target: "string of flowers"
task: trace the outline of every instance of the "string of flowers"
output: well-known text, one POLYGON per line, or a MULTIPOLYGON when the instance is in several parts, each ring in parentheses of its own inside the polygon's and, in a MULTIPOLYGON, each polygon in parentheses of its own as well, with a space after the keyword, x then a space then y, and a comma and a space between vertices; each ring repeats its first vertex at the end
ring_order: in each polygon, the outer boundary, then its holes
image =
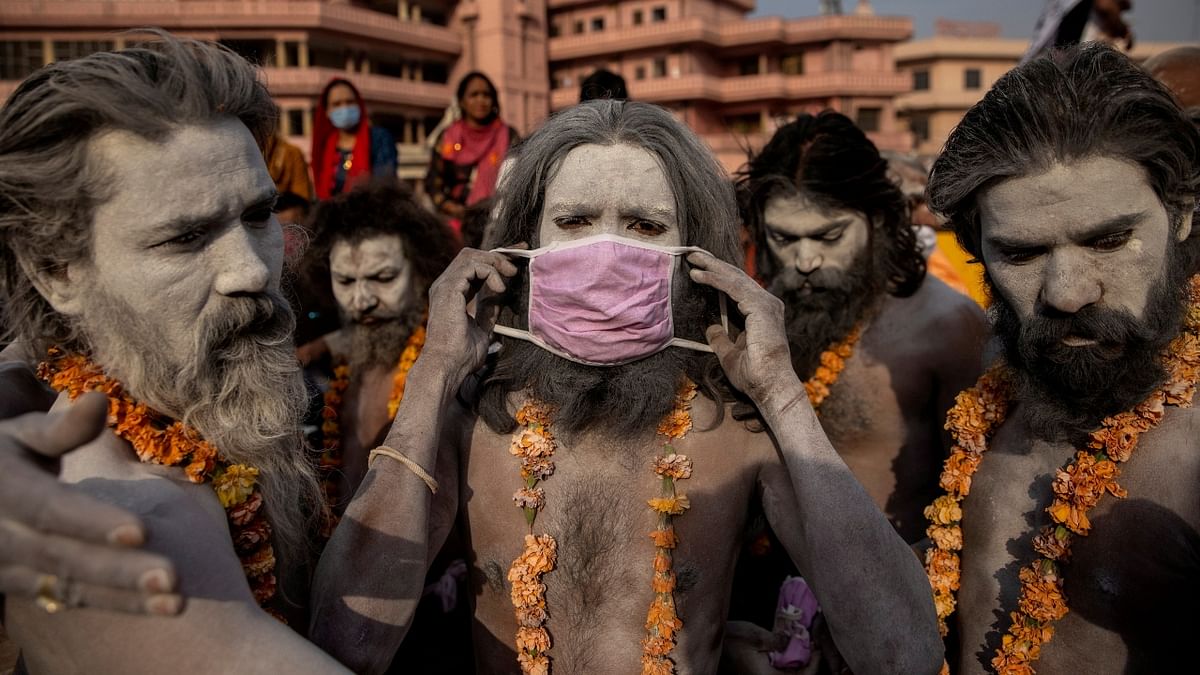
MULTIPOLYGON (((345 392, 349 386, 351 372, 349 366, 343 361, 334 366, 332 378, 324 395, 324 407, 322 411, 322 451, 319 461, 323 490, 327 504, 333 509, 339 498, 336 473, 343 463, 341 430, 339 420, 345 392)), ((404 394, 408 374, 420 354, 425 342, 426 330, 423 322, 409 335, 393 375, 392 387, 388 402, 388 418, 394 418, 404 394)), ((331 530, 333 523, 329 523, 325 529, 331 530)))
POLYGON ((263 499, 258 486, 259 469, 242 464, 232 464, 222 458, 217 448, 202 438, 195 430, 156 412, 131 397, 120 383, 104 374, 101 368, 84 355, 63 353, 59 348, 50 348, 47 359, 38 366, 38 376, 57 391, 66 392, 71 400, 91 391, 104 393, 108 399, 107 423, 117 436, 130 443, 140 462, 182 467, 189 480, 197 484, 209 481, 226 513, 232 542, 241 562, 247 580, 258 604, 278 619, 283 620, 282 615, 267 606, 277 591, 276 561, 271 541, 271 527, 262 509, 263 499))
POLYGON ((855 326, 842 341, 834 343, 820 355, 819 364, 813 375, 805 383, 805 388, 814 410, 818 409, 831 392, 831 388, 837 381, 861 336, 861 326, 855 326))
MULTIPOLYGON (((1017 611, 1010 612, 1011 623, 990 665, 1001 675, 1033 675, 1032 663, 1040 657, 1041 647, 1053 638, 1053 623, 1069 613, 1060 565, 1068 560, 1075 536, 1087 536, 1092 528, 1087 514, 1106 493, 1122 499, 1128 493, 1116 482, 1120 474, 1119 464, 1129 461, 1141 434, 1155 427, 1165 416, 1165 406, 1191 407, 1200 374, 1200 274, 1189 279, 1189 302, 1181 333, 1170 343, 1163 358, 1168 375, 1166 383, 1129 411, 1102 419, 1100 428, 1090 434, 1087 449, 1077 451, 1069 465, 1057 470, 1051 487, 1054 497, 1046 511, 1052 520, 1034 538, 1033 547, 1040 557, 1019 571, 1020 591, 1017 611)), ((961 573, 959 552, 963 547, 961 502, 967 494, 991 434, 1004 422, 1012 395, 1009 373, 1000 365, 986 372, 976 386, 961 393, 945 422, 956 443, 944 466, 939 485, 948 492, 924 510, 931 524, 927 531, 935 546, 926 553, 926 568, 934 596, 939 628, 944 636, 948 629, 946 619, 954 612, 961 573)))
POLYGON ((650 533, 655 549, 652 584, 654 595, 646 620, 646 636, 642 642, 642 675, 668 675, 676 672, 670 655, 676 644, 676 637, 684 624, 678 615, 674 598, 676 575, 673 569, 672 552, 679 542, 673 524, 674 517, 681 515, 690 507, 688 497, 677 490, 676 481, 690 478, 693 468, 691 459, 674 451, 673 442, 684 437, 693 426, 689 407, 697 392, 696 384, 686 380, 677 396, 674 408, 658 426, 657 433, 666 438, 653 465, 655 474, 661 478, 661 497, 649 499, 648 504, 657 515, 658 520, 656 529, 650 533))
POLYGON ((544 625, 548 619, 545 584, 541 581, 543 576, 554 569, 556 564, 557 542, 550 534, 535 535, 532 528, 538 513, 545 505, 545 492, 538 484, 553 474, 555 466, 552 460, 556 445, 550 426, 552 410, 543 404, 527 401, 516 414, 518 426, 510 445, 510 453, 521 459, 522 487, 514 493, 513 500, 522 511, 529 530, 524 539, 524 550, 512 564, 508 573, 518 629, 516 643, 518 661, 523 673, 534 675, 548 675, 550 663, 547 653, 551 646, 550 636, 544 625))

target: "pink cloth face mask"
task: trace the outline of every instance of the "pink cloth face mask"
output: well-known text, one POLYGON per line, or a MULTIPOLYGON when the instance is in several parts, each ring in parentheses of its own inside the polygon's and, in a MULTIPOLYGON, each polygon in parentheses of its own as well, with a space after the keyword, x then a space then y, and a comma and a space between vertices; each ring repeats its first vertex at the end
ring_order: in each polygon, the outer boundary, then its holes
POLYGON ((672 284, 680 255, 703 250, 696 247, 664 247, 613 235, 600 235, 551 245, 534 250, 494 249, 505 254, 530 258, 528 292, 528 331, 497 325, 494 332, 531 342, 565 359, 588 365, 611 366, 633 362, 675 346, 711 353, 709 345, 673 337, 672 284))

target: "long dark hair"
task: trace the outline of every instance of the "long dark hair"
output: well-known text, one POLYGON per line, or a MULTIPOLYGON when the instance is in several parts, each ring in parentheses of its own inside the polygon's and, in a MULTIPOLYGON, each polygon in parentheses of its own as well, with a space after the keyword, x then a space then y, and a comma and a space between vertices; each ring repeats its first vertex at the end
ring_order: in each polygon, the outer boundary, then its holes
POLYGON ((824 111, 817 115, 803 114, 779 129, 758 155, 752 157, 738 176, 738 190, 743 219, 755 237, 757 252, 756 267, 763 278, 771 279, 776 269, 767 242, 762 216, 766 201, 775 194, 800 194, 823 208, 848 209, 861 213, 871 224, 876 237, 883 236, 887 240, 880 258, 891 295, 909 297, 919 288, 925 276, 926 266, 911 225, 906 201, 901 191, 888 175, 888 166, 876 147, 850 119, 838 112, 824 111))
POLYGON ((1053 52, 1010 70, 963 118, 950 137, 932 169, 928 190, 930 208, 948 219, 963 247, 975 257, 982 257, 978 197, 983 190, 1003 179, 1039 173, 1055 163, 1100 155, 1120 158, 1140 165, 1176 228, 1193 207, 1200 182, 1200 134, 1166 88, 1124 55, 1105 45, 1090 44, 1053 52))
POLYGON ((465 94, 470 81, 474 79, 480 79, 487 85, 493 99, 493 107, 489 116, 484 120, 484 124, 489 124, 493 121, 501 116, 501 111, 497 88, 489 77, 480 71, 471 71, 461 78, 457 87, 455 100, 461 107, 461 102, 465 94))

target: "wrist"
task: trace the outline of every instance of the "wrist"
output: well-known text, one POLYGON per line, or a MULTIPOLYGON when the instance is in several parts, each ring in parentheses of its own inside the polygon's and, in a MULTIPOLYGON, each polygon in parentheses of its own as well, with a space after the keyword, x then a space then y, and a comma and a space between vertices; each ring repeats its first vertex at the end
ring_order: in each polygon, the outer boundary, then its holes
POLYGON ((782 373, 774 382, 763 388, 759 394, 751 397, 759 411, 765 420, 775 419, 796 409, 811 409, 806 389, 803 384, 788 365, 786 372, 782 373))

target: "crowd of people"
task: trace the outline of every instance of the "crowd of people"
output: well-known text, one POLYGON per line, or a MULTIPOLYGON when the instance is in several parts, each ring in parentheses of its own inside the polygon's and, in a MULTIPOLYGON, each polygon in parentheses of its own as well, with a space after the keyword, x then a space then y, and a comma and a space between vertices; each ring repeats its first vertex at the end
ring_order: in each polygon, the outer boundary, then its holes
POLYGON ((0 303, 11 343, 0 356, 0 612, 22 673, 780 673, 1189 673, 1191 609, 1200 597, 1200 415, 1191 406, 1200 369, 1200 235, 1192 228, 1200 180, 1198 51, 1182 48, 1142 67, 1108 46, 1084 45, 1048 52, 1013 69, 965 116, 929 170, 886 157, 848 117, 831 111, 796 116, 730 178, 698 136, 661 107, 629 100, 620 78, 602 71, 583 84, 581 103, 554 115, 523 139, 501 118, 497 89, 484 73, 468 73, 432 145, 425 202, 395 179, 395 145, 347 79, 324 88, 314 126, 310 183, 301 153, 276 135, 277 109, 256 69, 224 47, 162 34, 152 43, 46 66, 21 84, 0 110, 0 303), (940 222, 985 269, 987 314, 940 265, 923 232, 940 222))

